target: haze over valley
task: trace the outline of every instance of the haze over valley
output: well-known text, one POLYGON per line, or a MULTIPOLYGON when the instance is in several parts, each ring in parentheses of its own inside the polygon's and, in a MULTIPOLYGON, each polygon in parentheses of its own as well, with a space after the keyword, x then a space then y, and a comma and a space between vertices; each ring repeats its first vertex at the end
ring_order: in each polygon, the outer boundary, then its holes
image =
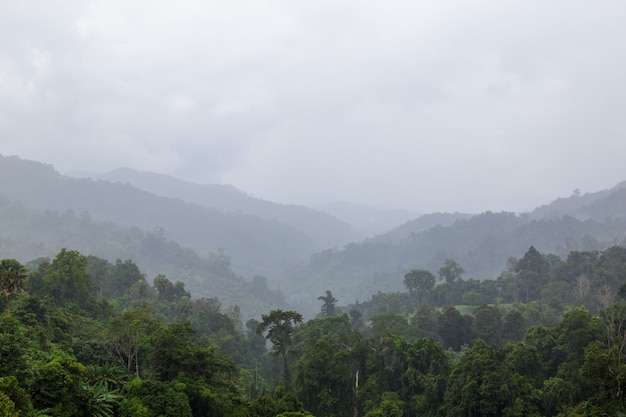
POLYGON ((238 304, 246 316, 261 313, 258 306, 250 311, 249 303, 270 307, 271 303, 300 306, 303 313, 311 316, 317 308, 317 296, 330 289, 343 305, 366 300, 378 292, 400 291, 403 287, 402 275, 413 267, 437 271, 448 258, 461 264, 470 278, 494 280, 506 269, 509 256, 520 257, 532 245, 543 251, 564 257, 572 250, 602 250, 614 244, 622 244, 626 235, 626 189, 621 183, 611 189, 559 198, 530 212, 434 213, 417 216, 380 234, 364 237, 353 226, 327 213, 302 206, 279 204, 251 197, 233 187, 221 185, 198 185, 167 176, 122 169, 94 178, 74 178, 61 175, 51 165, 3 156, 0 163, 0 174, 11 181, 1 182, 2 210, 2 249, 7 257, 15 257, 24 262, 43 256, 53 257, 64 246, 114 261, 118 259, 133 259, 150 278, 161 273, 184 282, 198 296, 215 296, 227 305, 238 304), (267 288, 255 294, 250 283, 255 280, 267 288), (275 295, 254 302, 265 291, 275 295))
POLYGON ((516 1, 308 1, 23 0, 0 2, 0 416, 19 417, 468 417, 626 416, 626 83, 626 2, 516 1))

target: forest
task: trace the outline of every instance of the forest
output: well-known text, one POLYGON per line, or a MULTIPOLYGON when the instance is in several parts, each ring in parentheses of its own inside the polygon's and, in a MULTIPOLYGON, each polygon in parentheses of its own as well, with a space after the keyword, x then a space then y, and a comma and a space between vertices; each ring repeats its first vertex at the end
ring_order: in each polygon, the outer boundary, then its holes
POLYGON ((131 259, 111 261, 70 249, 63 249, 52 258, 39 258, 24 264, 10 257, 0 260, 0 416, 356 416, 590 416, 623 415, 626 411, 623 393, 626 365, 626 247, 613 246, 601 251, 571 251, 563 259, 530 246, 521 258, 510 258, 506 269, 494 280, 465 279, 463 265, 448 258, 435 270, 411 268, 396 276, 403 291, 376 294, 366 301, 342 306, 331 289, 312 296, 320 307, 316 317, 306 320, 298 310, 272 309, 244 323, 238 306, 223 307, 218 298, 195 297, 184 284, 159 273, 150 280, 131 259))

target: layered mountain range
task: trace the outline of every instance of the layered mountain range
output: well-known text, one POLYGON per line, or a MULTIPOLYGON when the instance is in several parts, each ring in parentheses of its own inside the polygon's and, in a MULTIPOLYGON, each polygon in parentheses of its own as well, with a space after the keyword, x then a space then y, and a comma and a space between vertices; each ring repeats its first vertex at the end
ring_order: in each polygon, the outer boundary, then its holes
MULTIPOLYGON (((558 199, 528 213, 434 213, 418 216, 381 234, 365 238, 357 221, 350 225, 350 211, 343 204, 340 216, 302 206, 279 204, 252 197, 228 185, 199 185, 158 174, 140 172, 125 168, 91 178, 75 178, 62 175, 50 165, 0 155, 0 258, 14 257, 24 262, 43 256, 50 257, 65 247, 108 259, 133 259, 149 277, 163 272, 172 280, 183 280, 195 296, 217 297, 226 305, 238 304, 246 316, 253 317, 272 308, 296 306, 306 314, 315 314, 318 296, 330 289, 342 305, 365 299, 377 292, 402 290, 403 275, 411 268, 425 268, 435 272, 449 257, 462 265, 468 278, 493 279, 504 270, 510 257, 519 257, 532 245, 542 252, 563 256, 573 250, 601 250, 611 245, 623 243, 626 236, 626 184, 622 183, 611 189, 558 199)), ((408 212, 398 210, 391 219, 398 221, 408 212)))

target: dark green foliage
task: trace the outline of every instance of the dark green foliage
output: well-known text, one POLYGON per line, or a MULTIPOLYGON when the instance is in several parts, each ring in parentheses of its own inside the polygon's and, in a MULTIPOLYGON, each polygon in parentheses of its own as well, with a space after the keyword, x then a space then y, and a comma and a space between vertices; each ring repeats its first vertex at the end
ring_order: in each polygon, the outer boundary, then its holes
POLYGON ((257 333, 263 333, 267 331, 266 337, 272 344, 274 353, 284 356, 292 345, 292 337, 294 330, 294 326, 302 321, 302 315, 294 311, 273 310, 267 315, 262 315, 262 321, 258 324, 257 333))
MULTIPOLYGON (((15 298, 11 315, 0 315, 0 408, 6 415, 113 416, 303 416, 377 416, 381 415, 462 416, 514 416, 619 415, 626 412, 624 405, 626 304, 618 303, 601 310, 597 290, 605 285, 614 286, 624 262, 621 249, 599 254, 591 269, 590 291, 598 314, 580 306, 564 313, 538 301, 514 304, 485 304, 473 309, 467 306, 436 308, 423 303, 415 310, 407 293, 378 294, 370 301, 353 306, 353 311, 366 314, 338 314, 302 322, 302 316, 296 311, 273 310, 260 321, 248 320, 245 333, 236 306, 223 311, 220 301, 214 298, 191 299, 182 284, 177 286, 163 276, 154 282, 163 285, 160 291, 146 284, 152 295, 135 299, 126 290, 111 300, 100 299, 91 307, 81 307, 74 294, 82 291, 60 277, 85 277, 81 253, 61 253, 53 262, 39 261, 31 265, 28 288, 35 289, 15 298), (38 297, 51 277, 66 285, 62 295, 38 297), (270 341, 273 355, 267 355, 264 333, 270 341), (599 277, 606 278, 599 287, 593 282, 599 277), (370 314, 385 309, 393 312, 370 314)), ((470 280, 440 284, 454 294, 477 290, 486 297, 512 297, 505 284, 520 277, 512 268, 506 278, 486 283, 470 280)), ((567 262, 538 253, 549 271, 540 284, 568 283, 557 272, 567 270, 567 262)), ((89 283, 97 282, 113 265, 88 258, 89 283)), ((134 270, 130 261, 117 263, 124 270, 134 270)))
POLYGON ((413 269, 404 275, 404 285, 410 292, 417 295, 417 305, 421 304, 425 294, 428 294, 434 287, 436 282, 436 278, 434 274, 426 270, 413 269))
POLYGON ((135 379, 126 385, 124 392, 124 398, 121 403, 119 410, 120 417, 147 417, 151 416, 174 417, 192 417, 192 411, 189 403, 189 399, 185 391, 186 386, 182 383, 135 379))
POLYGON ((459 363, 450 375, 450 384, 446 392, 445 402, 447 416, 487 416, 496 417, 508 415, 527 415, 533 413, 536 408, 532 387, 515 370, 514 364, 508 357, 506 351, 501 350, 493 345, 488 345, 481 341, 477 341, 471 349, 462 356, 459 363))
POLYGON ((460 312, 453 306, 445 306, 442 313, 438 318, 438 324, 439 334, 442 340, 442 343, 445 348, 451 348, 458 351, 461 347, 461 346, 470 344, 474 336, 472 328, 472 318, 469 316, 462 316, 460 312))
POLYGON ((303 407, 302 403, 298 400, 296 396, 291 393, 285 391, 280 387, 268 394, 262 395, 251 402, 248 411, 250 416, 255 417, 276 417, 280 416, 287 417, 313 417, 303 407))
POLYGON ((282 369, 283 373, 283 383, 286 389, 289 389, 291 385, 291 375, 287 357, 288 352, 292 345, 292 336, 294 331, 294 327, 304 319, 300 313, 293 311, 284 311, 280 310, 273 310, 267 315, 262 315, 262 319, 257 328, 257 333, 261 334, 267 331, 265 338, 271 342, 272 346, 272 353, 282 356, 283 361, 283 365, 282 369))
POLYGON ((0 376, 15 375, 21 375, 28 368, 27 360, 25 356, 26 350, 26 342, 27 338, 26 331, 17 318, 6 315, 0 316, 0 376))
POLYGON ((405 415, 433 415, 443 401, 448 376, 450 371, 448 356, 441 345, 431 339, 421 338, 412 343, 402 342, 397 349, 397 359, 394 364, 395 371, 400 374, 401 388, 400 392, 405 406, 405 415))
POLYGON ((490 344, 500 345, 502 341, 502 322, 500 309, 496 306, 483 305, 475 309, 474 313, 473 330, 473 334, 478 338, 490 344))
POLYGON ((87 269, 87 258, 79 252, 74 250, 68 250, 64 248, 57 255, 47 269, 43 279, 43 286, 42 290, 44 294, 51 295, 57 304, 62 305, 73 305, 88 311, 92 310, 95 304, 95 292, 91 277, 87 269))
POLYGON ((439 269, 438 274, 439 279, 443 280, 447 283, 451 283, 462 278, 462 276, 465 272, 461 265, 458 264, 455 260, 451 259, 446 259, 445 264, 439 269))
POLYGON ((21 263, 14 259, 3 259, 0 263, 0 292, 6 295, 7 314, 11 315, 11 309, 10 309, 12 297, 19 293, 24 291, 26 287, 26 279, 27 281, 26 268, 21 263))
POLYGON ((527 303, 532 299, 536 299, 538 295, 537 292, 540 287, 541 289, 541 283, 547 281, 548 273, 548 263, 542 255, 536 250, 534 246, 531 246, 521 259, 515 264, 515 272, 517 276, 518 283, 527 303))
POLYGON ((319 296, 318 299, 324 302, 321 308, 321 315, 326 317, 336 315, 336 305, 337 299, 334 298, 331 291, 327 290, 325 296, 319 296))
POLYGON ((400 315, 391 313, 385 313, 371 317, 372 335, 377 336, 382 336, 391 334, 406 338, 413 339, 415 338, 417 332, 409 324, 406 318, 400 315))
POLYGON ((53 357, 53 359, 36 370, 35 377, 32 384, 33 400, 33 404, 36 408, 50 410, 54 415, 71 417, 82 414, 82 408, 84 407, 82 383, 87 375, 87 370, 85 366, 69 356, 62 355, 53 357))

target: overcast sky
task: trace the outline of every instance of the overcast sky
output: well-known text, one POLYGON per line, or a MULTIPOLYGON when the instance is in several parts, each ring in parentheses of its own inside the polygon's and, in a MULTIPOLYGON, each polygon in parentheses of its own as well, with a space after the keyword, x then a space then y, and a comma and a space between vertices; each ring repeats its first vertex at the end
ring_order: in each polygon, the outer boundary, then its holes
POLYGON ((164 173, 200 183, 229 183, 252 195, 279 202, 308 204, 339 200, 420 211, 521 211, 571 194, 578 187, 583 193, 611 187, 626 178, 626 1, 370 1, 230 0, 226 1, 0 0, 0 153, 53 164, 62 173, 77 171, 105 172, 121 167, 164 173))

